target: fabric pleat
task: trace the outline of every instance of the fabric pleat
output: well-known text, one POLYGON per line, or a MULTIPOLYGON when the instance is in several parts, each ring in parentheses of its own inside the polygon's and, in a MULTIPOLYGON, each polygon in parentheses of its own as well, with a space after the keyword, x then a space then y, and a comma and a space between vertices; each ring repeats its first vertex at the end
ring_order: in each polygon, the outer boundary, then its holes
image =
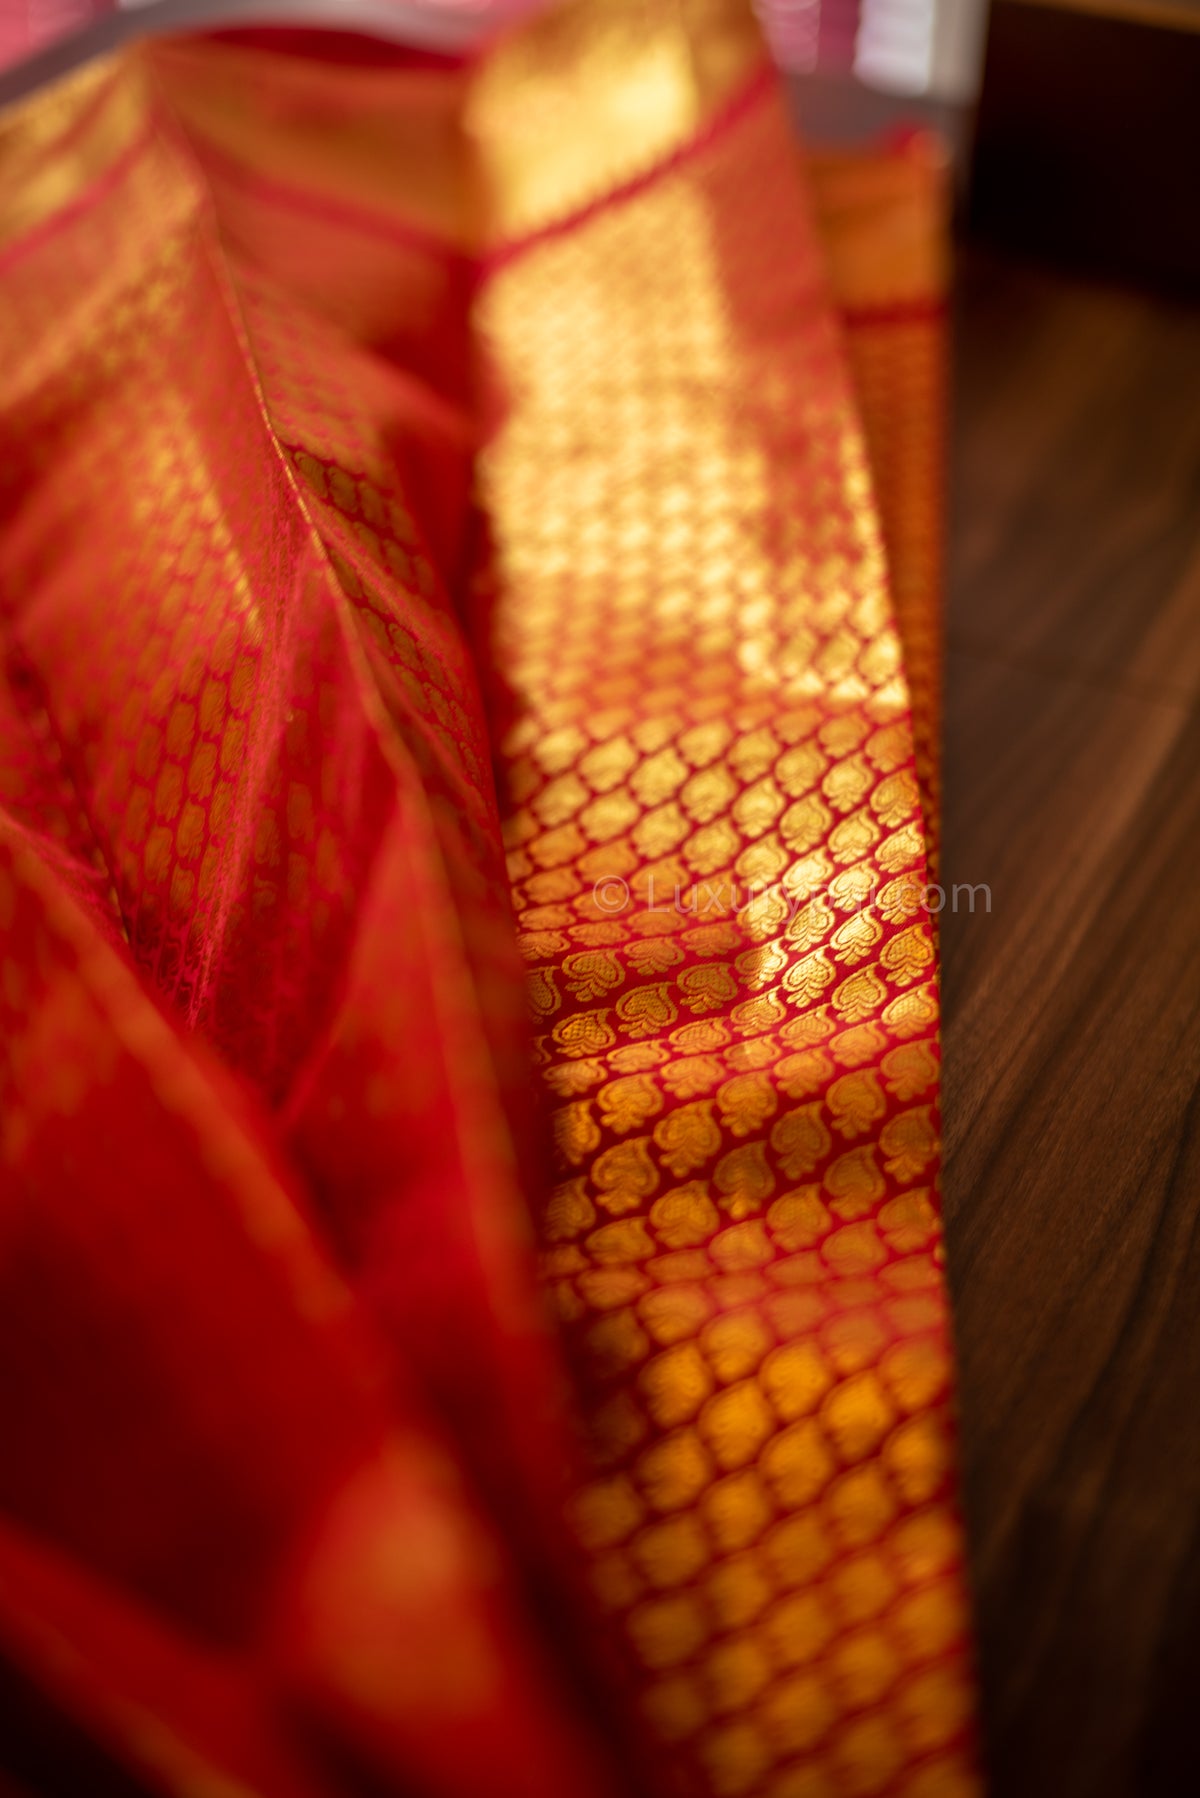
POLYGON ((804 162, 749 13, 723 0, 591 0, 559 9, 462 62, 289 32, 142 44, 0 114, 0 1688, 5 1770, 33 1792, 227 1798, 549 1798, 676 1792, 683 1798, 949 1797, 977 1790, 939 1205, 936 889, 943 167, 925 138, 804 162))

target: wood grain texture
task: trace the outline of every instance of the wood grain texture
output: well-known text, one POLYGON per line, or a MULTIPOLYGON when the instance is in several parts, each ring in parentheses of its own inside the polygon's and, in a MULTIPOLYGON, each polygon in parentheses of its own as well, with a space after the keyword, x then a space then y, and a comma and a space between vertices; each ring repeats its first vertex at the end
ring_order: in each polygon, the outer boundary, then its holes
POLYGON ((989 884, 992 910, 943 917, 947 1219, 960 1360, 964 1476, 977 1600, 987 1748, 994 1798, 1168 1798, 1200 1789, 1200 314, 1187 305, 1021 267, 978 250, 965 256, 959 318, 945 758, 945 883, 989 884))

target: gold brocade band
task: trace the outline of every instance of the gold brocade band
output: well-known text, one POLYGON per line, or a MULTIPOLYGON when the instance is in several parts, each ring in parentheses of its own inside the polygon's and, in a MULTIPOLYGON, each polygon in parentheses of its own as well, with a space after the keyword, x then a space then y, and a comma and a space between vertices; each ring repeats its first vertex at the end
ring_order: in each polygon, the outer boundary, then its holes
POLYGON ((579 212, 656 167, 695 138, 767 58, 749 6, 717 0, 616 0, 615 4, 589 8, 578 4, 555 7, 500 45, 481 65, 468 101, 467 126, 479 148, 487 202, 487 238, 492 244, 519 241, 579 212))
POLYGON ((843 315, 846 350, 867 448, 888 562, 891 595, 904 648, 917 770, 922 789, 927 865, 936 880, 940 834, 941 606, 946 389, 945 360, 945 295, 949 276, 947 231, 950 203, 950 168, 944 147, 933 137, 915 132, 889 151, 842 151, 810 156, 808 168, 816 217, 834 297, 843 315))
POLYGON ((141 89, 110 63, 91 65, 21 107, 0 116, 0 154, 5 170, 5 184, 0 199, 0 252, 63 212, 96 180, 115 178, 144 137, 145 121, 141 89))
MULTIPOLYGON (((681 99, 725 8, 573 8, 493 66, 475 125, 507 237, 520 225, 535 238, 498 265, 480 300, 480 333, 508 407, 481 465, 482 498, 496 534, 494 585, 481 597, 514 722, 505 742, 510 868, 561 1178, 541 1221, 544 1275, 559 1307, 590 1415, 597 1474, 576 1497, 575 1521, 601 1600, 618 1622, 644 1713, 689 1789, 776 1797, 973 1792, 970 1681, 951 1450, 948 1345, 937 1204, 937 994, 932 922, 911 901, 925 879, 925 841, 902 660, 867 458, 815 234, 779 99, 768 88, 713 123, 717 97, 681 99), (612 45, 637 40, 628 72, 612 45)), ((912 380, 888 347, 856 337, 849 332, 890 494, 883 509, 905 573, 908 625, 931 642, 936 436, 929 433, 912 464, 898 413, 936 397, 934 339, 917 346, 912 380)), ((883 303, 871 286, 869 206, 902 240, 888 298, 936 315, 931 172, 916 162, 880 186, 847 162, 825 168, 819 190, 841 246, 833 277, 850 307, 883 303)), ((920 665, 925 741, 933 742, 932 661, 920 665)))

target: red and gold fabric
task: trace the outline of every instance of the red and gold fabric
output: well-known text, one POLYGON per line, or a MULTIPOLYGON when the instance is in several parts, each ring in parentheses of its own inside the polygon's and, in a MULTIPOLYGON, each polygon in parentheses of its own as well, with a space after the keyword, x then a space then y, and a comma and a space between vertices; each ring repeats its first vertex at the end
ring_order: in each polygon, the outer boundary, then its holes
POLYGON ((91 67, 0 117, 0 625, 0 1634, 16 1779, 48 1791, 315 1798, 319 1795, 964 1794, 975 1790, 937 1183, 937 975, 925 853, 936 824, 936 619, 941 290, 939 165, 921 140, 804 169, 749 16, 719 0, 565 7, 466 62, 300 37, 169 41, 91 67))

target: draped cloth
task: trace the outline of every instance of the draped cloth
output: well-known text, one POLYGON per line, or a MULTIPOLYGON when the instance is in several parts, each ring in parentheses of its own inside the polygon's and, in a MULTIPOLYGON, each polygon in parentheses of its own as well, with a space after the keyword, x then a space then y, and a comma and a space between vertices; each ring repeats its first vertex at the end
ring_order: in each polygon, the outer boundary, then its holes
POLYGON ((0 115, 0 1008, 0 1657, 6 1767, 33 1792, 228 1798, 889 1794, 941 1798, 976 1791, 938 1200, 936 936, 926 858, 935 831, 942 168, 924 139, 803 164, 751 22, 725 0, 608 0, 566 7, 462 62, 328 38, 179 39, 122 53, 0 115))

